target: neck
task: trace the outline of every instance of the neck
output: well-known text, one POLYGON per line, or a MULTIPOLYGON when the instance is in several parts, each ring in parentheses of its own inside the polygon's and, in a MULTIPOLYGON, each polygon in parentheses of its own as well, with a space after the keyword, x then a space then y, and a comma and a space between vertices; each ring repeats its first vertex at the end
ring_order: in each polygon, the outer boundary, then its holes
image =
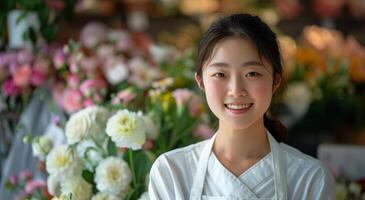
POLYGON ((240 162, 246 160, 256 160, 262 158, 270 152, 270 147, 267 136, 266 132, 266 128, 264 126, 263 121, 258 120, 260 121, 247 128, 241 130, 233 129, 220 122, 219 124, 219 128, 216 134, 217 134, 216 139, 213 146, 213 152, 219 157, 223 158, 228 161, 233 162, 240 162))

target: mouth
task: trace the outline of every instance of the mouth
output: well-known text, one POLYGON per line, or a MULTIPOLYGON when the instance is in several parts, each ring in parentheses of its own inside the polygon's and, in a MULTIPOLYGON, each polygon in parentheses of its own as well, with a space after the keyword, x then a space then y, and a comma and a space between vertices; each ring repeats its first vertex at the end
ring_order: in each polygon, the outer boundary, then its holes
POLYGON ((253 103, 236 104, 232 104, 234 103, 230 104, 224 104, 225 108, 231 112, 231 113, 236 114, 241 114, 247 112, 253 105, 253 103))

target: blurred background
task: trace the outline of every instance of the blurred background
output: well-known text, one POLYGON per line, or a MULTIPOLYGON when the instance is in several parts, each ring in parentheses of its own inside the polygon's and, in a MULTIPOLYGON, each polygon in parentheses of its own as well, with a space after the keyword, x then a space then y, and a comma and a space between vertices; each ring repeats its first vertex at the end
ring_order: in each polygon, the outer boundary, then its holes
MULTIPOLYGON (((240 12, 247 12, 260 16, 277 33, 285 67, 285 85, 273 102, 270 114, 280 119, 289 129, 288 144, 307 154, 320 159, 330 168, 337 181, 337 199, 365 199, 365 69, 365 0, 134 0, 1 0, 0 5, 0 153, 1 179, 0 199, 24 198, 34 196, 37 190, 47 191, 47 195, 40 195, 39 199, 50 199, 54 195, 44 181, 48 176, 46 172, 45 157, 52 147, 65 143, 64 128, 71 115, 90 106, 99 105, 109 109, 127 109, 133 111, 141 111, 152 119, 157 136, 146 140, 142 149, 149 157, 144 163, 152 163, 155 157, 166 151, 209 138, 217 127, 217 122, 207 107, 202 93, 198 89, 193 80, 196 64, 196 52, 199 39, 209 24, 219 16, 240 12), (39 138, 46 135, 53 139, 52 145, 41 159, 36 146, 44 147, 39 138), (34 187, 23 192, 29 180, 34 187), (25 178, 20 185, 21 177, 25 178)), ((141 195, 146 188, 141 187, 135 194, 141 195)), ((132 195, 129 199, 138 199, 132 195)))

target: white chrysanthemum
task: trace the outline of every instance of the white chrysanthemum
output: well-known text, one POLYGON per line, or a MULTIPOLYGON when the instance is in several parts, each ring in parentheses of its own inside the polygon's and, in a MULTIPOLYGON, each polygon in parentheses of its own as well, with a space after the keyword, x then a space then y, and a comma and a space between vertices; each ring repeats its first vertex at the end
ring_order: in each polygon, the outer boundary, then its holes
POLYGON ((106 129, 106 133, 110 136, 112 141, 119 147, 131 148, 134 150, 140 149, 145 142, 146 138, 146 133, 142 114, 129 111, 125 109, 120 111, 119 111, 108 120, 106 129))
POLYGON ((85 165, 89 170, 93 171, 93 168, 103 159, 101 150, 100 150, 92 140, 84 140, 77 144, 76 150, 78 155, 82 160, 85 165))
POLYGON ((107 192, 100 192, 98 193, 91 198, 91 200, 120 200, 121 198, 115 195, 106 193, 107 192))
POLYGON ((53 142, 51 138, 47 136, 43 136, 36 138, 32 143, 32 145, 33 155, 37 157, 42 161, 45 161, 47 155, 51 150, 53 146, 53 142))
POLYGON ((64 180, 61 184, 61 191, 62 195, 67 195, 72 194, 72 199, 79 200, 88 200, 91 198, 92 192, 92 186, 88 183, 80 176, 74 176, 64 180))
POLYGON ((110 157, 100 162, 101 163, 97 166, 94 180, 99 191, 104 192, 111 194, 123 196, 126 195, 122 193, 125 193, 128 189, 129 185, 132 179, 132 175, 127 163, 123 160, 119 158, 114 157, 110 157))
POLYGON ((298 119, 302 117, 307 111, 312 100, 311 92, 309 87, 306 83, 302 82, 297 82, 299 83, 293 83, 289 85, 288 86, 285 92, 284 99, 285 102, 293 114, 296 119, 298 119))
POLYGON ((68 195, 62 195, 58 197, 56 196, 55 196, 50 200, 69 200, 68 195))
POLYGON ((149 200, 149 197, 148 192, 144 192, 140 197, 138 200, 149 200))
POLYGON ((46 168, 48 173, 53 174, 58 174, 56 175, 62 174, 62 176, 72 175, 81 173, 81 165, 78 156, 70 149, 69 149, 67 145, 60 145, 51 150, 51 152, 47 155, 46 162, 46 168))
POLYGON ((104 134, 105 123, 108 116, 107 110, 101 107, 97 106, 92 106, 81 110, 71 116, 66 125, 65 130, 66 137, 69 144, 73 144, 78 142, 91 136, 95 137, 97 140, 99 136, 104 134))
POLYGON ((155 124, 150 117, 144 116, 143 115, 144 127, 145 125, 146 134, 147 138, 152 139, 156 139, 158 135, 158 130, 155 124))
POLYGON ((47 188, 50 194, 54 196, 59 196, 61 193, 61 184, 62 180, 60 175, 52 174, 50 174, 47 179, 47 188))

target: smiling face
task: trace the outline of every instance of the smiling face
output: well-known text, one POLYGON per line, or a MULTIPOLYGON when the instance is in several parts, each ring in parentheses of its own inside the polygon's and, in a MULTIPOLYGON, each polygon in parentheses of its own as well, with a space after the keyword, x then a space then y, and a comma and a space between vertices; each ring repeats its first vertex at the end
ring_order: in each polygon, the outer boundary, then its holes
POLYGON ((260 59, 258 52, 255 46, 251 41, 236 36, 232 36, 223 39, 217 43, 210 58, 204 63, 202 73, 202 79, 198 76, 196 76, 198 84, 203 85, 208 105, 212 111, 219 120, 221 125, 237 130, 246 129, 253 126, 264 126, 263 120, 263 116, 269 107, 271 102, 273 91, 273 69, 271 64, 264 59, 260 59))

